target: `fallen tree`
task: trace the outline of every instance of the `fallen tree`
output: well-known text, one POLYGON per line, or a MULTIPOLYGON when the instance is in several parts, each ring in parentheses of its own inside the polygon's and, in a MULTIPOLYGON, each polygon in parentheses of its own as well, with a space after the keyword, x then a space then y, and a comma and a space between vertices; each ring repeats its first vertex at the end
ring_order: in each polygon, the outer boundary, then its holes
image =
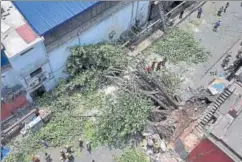
MULTIPOLYGON (((168 84, 168 79, 164 80, 161 75, 157 75, 160 73, 150 72, 146 71, 147 62, 145 60, 137 59, 133 67, 125 69, 121 75, 118 76, 112 75, 116 73, 116 69, 111 69, 106 75, 107 78, 122 91, 129 94, 134 98, 138 100, 141 98, 153 101, 153 108, 149 112, 147 117, 148 121, 145 123, 152 125, 153 129, 163 138, 169 139, 174 131, 174 125, 176 121, 171 120, 172 116, 170 116, 173 111, 178 109, 180 104, 176 101, 170 92, 168 92, 169 85, 168 84), (166 122, 169 120, 171 122, 166 122)), ((166 71, 160 72, 162 73, 166 71)))

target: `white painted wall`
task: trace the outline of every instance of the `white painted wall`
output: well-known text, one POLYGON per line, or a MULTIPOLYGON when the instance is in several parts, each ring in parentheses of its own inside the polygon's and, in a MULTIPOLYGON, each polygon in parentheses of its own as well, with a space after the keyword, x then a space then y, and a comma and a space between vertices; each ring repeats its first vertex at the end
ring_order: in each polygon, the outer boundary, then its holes
POLYGON ((149 1, 137 1, 130 4, 129 4, 108 18, 104 20, 97 25, 91 28, 87 31, 79 35, 79 39, 78 37, 76 37, 67 42, 61 46, 48 53, 51 66, 54 73, 54 75, 56 79, 66 77, 66 76, 67 75, 62 72, 65 66, 65 64, 69 55, 69 47, 80 44, 82 45, 87 44, 92 44, 100 42, 109 40, 109 33, 113 31, 115 31, 114 39, 117 39, 124 31, 128 30, 131 26, 135 24, 135 19, 139 19, 142 24, 146 22, 148 17, 149 5, 149 1))
POLYGON ((48 92, 52 87, 53 89, 53 80, 51 82, 51 77, 53 78, 53 75, 51 71, 50 65, 47 60, 45 47, 42 41, 41 41, 39 42, 33 46, 33 49, 23 55, 17 55, 9 59, 9 61, 12 67, 11 71, 6 74, 7 78, 6 76, 5 82, 10 85, 19 84, 21 84, 23 87, 28 88, 28 86, 26 82, 27 81, 31 80, 30 73, 38 69, 38 68, 42 68, 42 72, 46 73, 47 79, 44 84, 45 87, 48 92))
POLYGON ((23 55, 17 55, 9 59, 9 61, 11 64, 11 65, 16 72, 20 77, 23 77, 29 74, 37 69, 43 65, 47 60, 45 49, 43 47, 43 42, 39 42, 33 46, 33 49, 23 55))

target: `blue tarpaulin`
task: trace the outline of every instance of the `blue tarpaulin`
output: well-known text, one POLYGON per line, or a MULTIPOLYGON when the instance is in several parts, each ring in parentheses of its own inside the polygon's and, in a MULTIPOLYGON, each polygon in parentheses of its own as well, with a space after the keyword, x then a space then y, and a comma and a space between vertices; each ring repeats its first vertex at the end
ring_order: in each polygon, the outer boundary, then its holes
POLYGON ((1 67, 6 65, 10 63, 9 62, 7 56, 5 54, 3 48, 1 51, 1 67))
POLYGON ((2 146, 1 147, 1 161, 7 156, 10 151, 10 148, 2 146))
POLYGON ((98 3, 97 1, 88 1, 90 2, 82 1, 30 1, 14 1, 13 3, 33 29, 40 35, 42 35, 50 30, 66 21, 75 16, 81 13, 87 9, 98 3))

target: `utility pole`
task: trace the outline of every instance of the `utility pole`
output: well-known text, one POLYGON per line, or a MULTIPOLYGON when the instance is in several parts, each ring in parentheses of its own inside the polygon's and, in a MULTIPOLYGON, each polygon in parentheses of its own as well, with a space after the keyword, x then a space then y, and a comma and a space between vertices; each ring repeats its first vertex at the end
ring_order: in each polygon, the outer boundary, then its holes
POLYGON ((167 30, 166 21, 166 17, 164 11, 164 9, 162 1, 155 1, 155 3, 153 4, 158 5, 160 15, 160 19, 161 21, 162 27, 165 33, 167 30))

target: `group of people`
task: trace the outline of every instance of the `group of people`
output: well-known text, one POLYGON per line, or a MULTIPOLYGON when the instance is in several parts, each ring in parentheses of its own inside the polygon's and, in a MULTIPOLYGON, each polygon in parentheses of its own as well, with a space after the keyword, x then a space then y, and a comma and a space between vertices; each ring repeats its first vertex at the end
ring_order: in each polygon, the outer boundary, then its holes
MULTIPOLYGON (((72 153, 75 151, 72 150, 72 146, 65 145, 67 146, 63 147, 65 148, 65 152, 64 150, 60 150, 60 161, 63 162, 72 162, 74 161, 74 157, 72 153)), ((80 149, 80 151, 83 151, 84 147, 84 141, 80 139, 78 141, 78 145, 80 149)), ((45 161, 48 162, 52 162, 53 160, 50 154, 46 153, 45 154, 45 161)), ((86 142, 86 147, 87 151, 91 154, 92 151, 92 147, 90 142, 86 142)), ((40 158, 37 156, 36 156, 32 158, 32 162, 40 162, 40 158)), ((44 140, 41 140, 41 142, 45 148, 48 148, 49 147, 48 143, 44 140)), ((95 160, 92 160, 92 162, 95 162, 95 160)))
MULTIPOLYGON (((63 162, 67 162, 65 161, 70 162, 74 161, 74 156, 71 154, 75 151, 72 151, 72 146, 65 145, 67 146, 65 146, 66 152, 62 150, 60 150, 60 160, 63 162)), ((48 162, 47 159, 46 162, 48 162)))
MULTIPOLYGON (((229 6, 229 2, 227 2, 225 6, 226 7, 222 6, 219 10, 218 9, 217 16, 221 16, 224 11, 225 14, 229 6)), ((221 26, 221 21, 220 20, 216 22, 213 29, 214 32, 217 32, 219 27, 221 26)))
MULTIPOLYGON (((66 150, 66 154, 62 149, 60 152, 60 160, 63 162, 70 162, 74 161, 74 156, 71 154, 74 152, 71 148, 73 147, 69 146, 66 146, 65 148, 66 150)), ((78 140, 78 145, 80 149, 80 151, 83 151, 84 147, 84 141, 81 139, 78 140)), ((86 142, 86 148, 87 150, 91 155, 92 147, 90 142, 86 142)), ((92 160, 92 162, 95 162, 95 160, 92 160)), ((46 162, 48 162, 47 160, 46 162)))
MULTIPOLYGON (((225 6, 225 7, 223 6, 218 10, 217 15, 220 16, 221 16, 224 11, 225 14, 230 4, 229 3, 228 1, 225 6)), ((214 32, 217 32, 219 27, 221 26, 221 20, 220 20, 216 22, 213 29, 214 32)), ((197 18, 201 18, 201 16, 203 12, 203 10, 201 6, 198 10, 197 17, 197 18)), ((181 19, 183 17, 184 11, 183 9, 180 13, 179 18, 181 19)))
MULTIPOLYGON (((197 18, 201 18, 201 17, 203 10, 201 7, 199 7, 197 15, 197 18)), ((179 18, 180 19, 182 19, 184 12, 184 11, 183 9, 180 13, 179 18)))
POLYGON ((152 162, 159 162, 160 160, 160 153, 163 152, 163 151, 160 144, 161 144, 161 140, 159 135, 158 134, 154 134, 154 135, 147 136, 146 138, 147 144, 145 149, 148 155, 149 155, 152 162))

